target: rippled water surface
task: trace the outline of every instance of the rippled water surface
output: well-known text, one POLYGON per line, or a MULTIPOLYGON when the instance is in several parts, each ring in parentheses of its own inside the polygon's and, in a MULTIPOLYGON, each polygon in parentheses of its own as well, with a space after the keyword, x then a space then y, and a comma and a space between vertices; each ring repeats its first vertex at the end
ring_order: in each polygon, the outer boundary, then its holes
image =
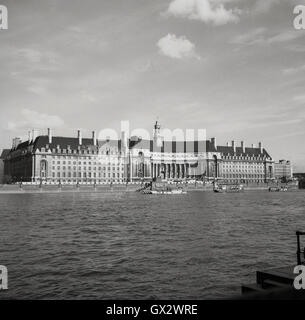
POLYGON ((216 194, 209 192, 191 192, 186 195, 166 196, 147 196, 134 193, 121 194, 79 193, 0 195, 0 264, 9 267, 9 290, 0 294, 0 298, 35 299, 155 299, 200 299, 229 297, 240 293, 241 282, 254 282, 256 269, 295 264, 295 229, 305 230, 305 192, 270 193, 261 191, 236 194, 216 194))

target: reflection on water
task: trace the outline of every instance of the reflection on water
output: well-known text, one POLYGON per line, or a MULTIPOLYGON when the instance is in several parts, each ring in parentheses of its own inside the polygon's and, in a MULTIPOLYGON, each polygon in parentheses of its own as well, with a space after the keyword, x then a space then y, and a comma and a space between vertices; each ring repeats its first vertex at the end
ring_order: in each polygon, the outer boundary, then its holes
POLYGON ((7 266, 9 271, 9 291, 0 293, 0 298, 45 299, 87 299, 145 299, 149 298, 164 299, 196 299, 221 298, 239 294, 241 282, 255 282, 255 270, 263 268, 296 263, 295 229, 305 230, 305 192, 270 193, 261 191, 232 194, 216 194, 208 192, 191 192, 187 195, 167 196, 147 196, 134 193, 122 194, 40 194, 0 195, 0 264, 7 266))

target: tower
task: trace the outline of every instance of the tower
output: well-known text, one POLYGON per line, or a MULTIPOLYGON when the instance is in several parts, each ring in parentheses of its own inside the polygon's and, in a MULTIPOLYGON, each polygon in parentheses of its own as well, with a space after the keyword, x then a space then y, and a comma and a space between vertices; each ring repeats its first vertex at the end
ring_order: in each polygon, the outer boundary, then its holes
POLYGON ((161 128, 161 127, 157 120, 154 126, 154 131, 153 136, 154 144, 158 147, 162 147, 162 143, 161 128))

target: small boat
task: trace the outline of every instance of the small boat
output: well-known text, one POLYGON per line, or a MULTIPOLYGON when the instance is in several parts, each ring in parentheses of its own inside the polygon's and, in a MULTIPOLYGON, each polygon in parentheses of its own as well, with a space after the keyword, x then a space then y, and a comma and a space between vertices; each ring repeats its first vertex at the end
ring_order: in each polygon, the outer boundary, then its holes
POLYGON ((223 192, 229 193, 233 193, 240 192, 244 191, 244 189, 243 185, 220 185, 216 183, 214 185, 213 191, 216 193, 225 193, 223 192))
POLYGON ((145 187, 140 190, 139 191, 143 194, 167 195, 174 195, 185 194, 187 193, 186 189, 182 186, 177 184, 176 186, 168 183, 167 181, 163 181, 159 178, 158 178, 154 180, 156 181, 151 181, 151 182, 145 185, 145 187))
POLYGON ((216 193, 224 193, 225 192, 225 188, 224 190, 223 186, 217 186, 219 185, 215 186, 214 185, 213 191, 216 193))
POLYGON ((280 188, 278 187, 269 187, 269 192, 279 192, 280 190, 280 188))
POLYGON ((174 195, 183 194, 187 194, 187 192, 181 189, 177 190, 167 191, 148 190, 145 190, 141 193, 145 194, 162 195, 174 195))

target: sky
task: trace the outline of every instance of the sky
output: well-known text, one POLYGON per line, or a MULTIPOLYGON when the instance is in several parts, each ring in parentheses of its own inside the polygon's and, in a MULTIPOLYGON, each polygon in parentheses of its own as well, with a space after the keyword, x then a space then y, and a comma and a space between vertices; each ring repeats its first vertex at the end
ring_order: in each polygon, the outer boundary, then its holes
POLYGON ((18 135, 26 139, 28 130, 35 128, 46 135, 46 128, 51 127, 55 135, 77 136, 76 129, 82 129, 84 137, 90 137, 90 131, 106 128, 120 129, 120 120, 129 120, 131 128, 143 128, 150 131, 157 118, 162 126, 171 129, 207 129, 207 137, 217 137, 217 144, 224 144, 228 141, 245 141, 246 145, 257 144, 260 140, 275 160, 286 159, 293 161, 295 171, 305 172, 305 90, 305 30, 295 30, 293 23, 295 16, 293 12, 295 5, 305 4, 303 0, 68 0, 0 0, 8 9, 8 30, 0 30, 0 148, 11 147, 11 140, 18 135))

